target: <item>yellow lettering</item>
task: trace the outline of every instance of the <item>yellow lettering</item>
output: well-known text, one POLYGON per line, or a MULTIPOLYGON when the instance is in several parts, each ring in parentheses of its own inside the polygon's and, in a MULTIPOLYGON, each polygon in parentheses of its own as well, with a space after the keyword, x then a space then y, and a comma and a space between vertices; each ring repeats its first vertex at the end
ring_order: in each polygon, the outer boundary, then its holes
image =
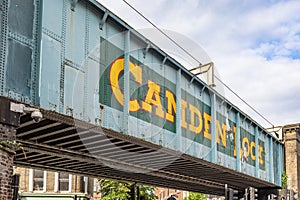
POLYGON ((221 131, 220 136, 222 141, 222 145, 225 147, 226 147, 226 138, 227 134, 226 129, 226 124, 222 124, 222 133, 221 131))
POLYGON ((183 128, 187 128, 186 115, 187 102, 182 99, 181 100, 181 119, 182 117, 181 121, 181 125, 183 128))
MULTIPOLYGON (((120 74, 124 71, 124 58, 120 58, 120 59, 115 60, 111 67, 109 77, 110 75, 110 82, 112 91, 115 97, 119 104, 123 106, 124 104, 124 95, 120 88, 119 79, 120 74)), ((140 84, 142 84, 142 68, 136 65, 134 65, 131 61, 130 64, 130 72, 133 76, 134 77, 136 82, 140 84)), ((140 106, 137 99, 133 99, 135 100, 130 100, 129 105, 129 111, 134 112, 139 110, 140 108, 140 106)))
POLYGON ((250 153, 249 142, 248 138, 246 137, 244 137, 242 141, 242 147, 244 147, 240 150, 244 153, 246 154, 243 154, 247 157, 248 157, 250 153), (247 150, 247 152, 243 152, 246 150, 247 150))
POLYGON ((220 144, 220 137, 222 140, 222 144, 225 148, 226 146, 226 125, 224 124, 222 124, 222 130, 221 128, 220 121, 218 120, 216 120, 216 128, 217 136, 216 140, 217 138, 217 143, 220 144))
POLYGON ((252 141, 250 144, 251 152, 251 159, 254 160, 256 159, 255 152, 255 146, 256 146, 255 142, 252 141), (254 149, 254 154, 253 152, 254 149))
POLYGON ((166 120, 171 121, 169 122, 174 122, 174 119, 173 110, 175 114, 176 112, 176 103, 174 98, 174 94, 172 93, 168 90, 166 90, 167 105, 166 120))
POLYGON ((211 139, 211 133, 209 131, 210 127, 211 117, 210 115, 204 112, 204 137, 208 139, 211 139))
POLYGON ((147 93, 144 101, 142 101, 142 108, 150 113, 152 112, 152 105, 155 105, 156 107, 156 115, 162 118, 164 118, 164 110, 162 109, 162 105, 161 100, 159 95, 160 93, 160 87, 159 85, 155 83, 150 80, 148 80, 148 91, 147 93))
POLYGON ((262 164, 264 163, 262 155, 263 153, 263 147, 261 146, 259 146, 259 163, 262 164))
POLYGON ((199 134, 201 132, 203 124, 203 122, 202 118, 201 113, 198 108, 194 106, 191 104, 189 104, 190 115, 190 119, 189 130, 197 134, 199 134), (199 120, 198 126, 196 126, 195 117, 196 116, 197 116, 199 120))
POLYGON ((115 97, 119 104, 123 106, 124 104, 123 100, 124 96, 121 90, 119 82, 119 77, 121 73, 124 69, 124 59, 123 58, 115 60, 111 67, 110 72, 110 83, 112 91, 115 97))
MULTIPOLYGON (((142 68, 140 66, 136 65, 131 62, 130 63, 130 72, 133 76, 136 82, 140 84, 141 86, 142 82, 142 68)), ((137 99, 133 99, 135 100, 130 100, 129 105, 129 111, 131 112, 135 112, 139 110, 140 108, 140 107, 139 103, 137 99)))
MULTIPOLYGON (((148 90, 144 100, 140 104, 138 99, 130 99, 129 104, 129 112, 135 112, 142 109, 150 113, 155 112, 156 115, 172 123, 174 123, 177 110, 176 105, 176 99, 174 93, 167 89, 165 91, 166 111, 163 109, 161 93, 161 86, 153 81, 148 80, 148 90)), ((203 129, 203 137, 207 139, 211 140, 212 136, 211 129, 212 118, 208 113, 204 112, 202 117, 201 110, 181 98, 181 127, 187 129, 196 134, 200 134, 203 129), (190 116, 188 121, 187 119, 187 109, 189 109, 190 116), (189 121, 189 124, 186 122, 189 121)), ((244 161, 248 161, 248 157, 250 156, 252 160, 259 159, 259 164, 264 164, 263 156, 264 150, 263 146, 258 145, 258 155, 256 155, 256 145, 255 141, 251 141, 246 137, 242 138, 240 152, 237 152, 236 147, 239 142, 236 137, 237 127, 233 126, 234 146, 233 153, 235 157, 239 155, 244 161)), ((124 106, 124 95, 120 85, 119 79, 124 71, 124 58, 119 58, 112 63, 109 76, 112 92, 117 102, 122 106, 124 106)), ((226 148, 227 134, 226 124, 221 124, 219 120, 216 120, 216 139, 218 144, 222 143, 222 146, 226 148)), ((129 69, 134 81, 140 85, 142 85, 142 68, 130 61, 129 69)))
POLYGON ((237 154, 236 149, 237 144, 236 133, 236 128, 234 125, 233 129, 234 135, 234 156, 236 157, 237 154))

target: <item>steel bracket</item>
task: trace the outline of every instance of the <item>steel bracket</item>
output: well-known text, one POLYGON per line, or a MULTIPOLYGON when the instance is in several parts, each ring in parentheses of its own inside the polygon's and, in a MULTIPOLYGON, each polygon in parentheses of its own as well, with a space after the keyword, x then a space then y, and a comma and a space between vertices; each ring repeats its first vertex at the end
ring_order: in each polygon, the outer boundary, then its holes
POLYGON ((162 69, 164 65, 168 58, 169 57, 165 56, 160 66, 161 70, 162 69))
MULTIPOLYGON (((207 85, 208 83, 210 87, 214 87, 216 86, 214 80, 214 63, 212 62, 210 62, 206 64, 201 64, 200 62, 198 67, 195 67, 191 69, 189 69, 190 72, 194 74, 194 76, 196 76, 206 73, 208 73, 210 69, 212 73, 212 74, 211 78, 213 83, 209 84, 209 80, 207 80, 207 85), (199 70, 199 72, 195 73, 192 72, 196 70, 199 70), (201 71, 202 70, 204 71, 201 71)), ((190 83, 191 84, 194 79, 194 77, 193 77, 190 83)))
POLYGON ((148 41, 147 43, 147 47, 144 49, 143 54, 144 60, 146 56, 146 55, 149 50, 149 49, 151 46, 151 45, 148 41))
POLYGON ((74 13, 75 12, 75 8, 78 2, 78 0, 71 0, 71 9, 74 13))
POLYGON ((188 85, 189 88, 190 86, 194 80, 196 76, 193 76, 191 80, 188 85))
POLYGON ((206 88, 206 85, 204 85, 204 86, 201 90, 200 92, 200 96, 202 96, 202 94, 206 88))
POLYGON ((108 10, 105 10, 105 12, 101 20, 100 19, 99 28, 101 30, 103 30, 104 23, 106 22, 108 15, 108 10))
POLYGON ((225 101, 223 98, 219 105, 220 109, 222 107, 225 101))
POLYGON ((241 121, 243 124, 246 120, 247 119, 249 118, 245 115, 242 119, 241 117, 241 121))

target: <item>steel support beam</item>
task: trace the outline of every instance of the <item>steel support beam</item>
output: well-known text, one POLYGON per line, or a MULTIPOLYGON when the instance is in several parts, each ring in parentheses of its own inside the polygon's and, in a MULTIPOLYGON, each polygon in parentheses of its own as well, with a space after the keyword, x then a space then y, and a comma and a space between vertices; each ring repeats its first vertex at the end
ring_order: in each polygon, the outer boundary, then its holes
MULTIPOLYGON (((283 152, 283 147, 281 145, 277 145, 278 157, 278 169, 277 173, 278 171, 277 177, 282 177, 283 167, 284 163, 283 152)), ((282 180, 281 178, 277 178, 276 183, 278 185, 282 185, 282 180)))
POLYGON ((130 75, 129 77, 130 69, 130 32, 128 29, 125 34, 125 41, 124 64, 124 92, 123 105, 124 103, 123 112, 123 133, 125 134, 129 134, 129 122, 128 124, 129 118, 129 109, 130 93, 129 95, 130 89, 130 75))
POLYGON ((269 137, 269 182, 274 183, 274 171, 273 156, 273 138, 271 137, 269 137))
POLYGON ((236 136, 235 140, 236 148, 236 170, 239 172, 241 172, 241 159, 240 155, 241 147, 240 128, 240 114, 241 113, 237 112, 236 117, 236 136))
MULTIPOLYGON (((25 150, 39 153, 50 156, 57 156, 60 151, 64 158, 72 160, 75 160, 79 162, 84 162, 88 164, 102 166, 114 166, 113 170, 117 170, 122 169, 127 177, 129 175, 133 172, 137 173, 139 172, 143 174, 143 171, 147 172, 151 171, 151 176, 161 178, 167 180, 177 181, 182 182, 182 181, 187 183, 205 186, 219 190, 222 186, 222 184, 215 183, 207 180, 204 180, 187 175, 185 175, 159 169, 146 167, 132 164, 133 163, 128 163, 118 160, 118 161, 107 158, 96 156, 98 157, 91 157, 86 154, 76 152, 65 149, 42 145, 37 144, 29 142, 22 141, 24 146, 25 150)), ((69 168, 64 170, 62 171, 69 170, 69 168)), ((38 163, 35 164, 38 165, 38 163)))
POLYGON ((211 161, 212 163, 216 163, 217 161, 217 137, 216 120, 216 95, 217 94, 213 93, 211 95, 211 161))
POLYGON ((182 136, 181 125, 182 121, 181 110, 181 69, 179 69, 178 68, 177 73, 176 82, 177 80, 176 89, 176 132, 178 139, 179 152, 180 151, 182 151, 182 136))
MULTIPOLYGON (((112 178, 115 176, 122 177, 126 176, 131 182, 134 177, 141 179, 148 178, 145 182, 149 184, 164 183, 176 181, 170 185, 183 189, 187 187, 195 191, 206 192, 210 191, 214 194, 218 194, 220 190, 209 186, 211 183, 224 184, 231 180, 230 187, 235 188, 242 189, 250 185, 254 187, 271 187, 276 188, 276 186, 270 182, 261 180, 243 173, 240 173, 214 163, 169 149, 137 138, 94 125, 49 111, 42 110, 45 121, 40 125, 45 126, 58 122, 63 123, 60 126, 64 128, 75 125, 82 132, 70 131, 74 138, 63 139, 47 145, 47 140, 39 143, 30 139, 39 135, 30 134, 24 138, 17 138, 17 141, 22 144, 29 155, 27 159, 23 158, 21 150, 17 151, 16 165, 27 162, 28 167, 34 161, 44 168, 58 167, 64 171, 71 170, 77 170, 76 174, 85 173, 92 173, 97 176, 104 176, 112 178), (94 152, 88 152, 89 149, 82 144, 80 151, 71 147, 74 141, 78 141, 80 137, 85 138, 96 154, 91 154, 94 152), (204 184, 196 184, 185 178, 188 177, 203 181, 209 181, 208 186, 204 184), (118 144, 120 150, 125 147, 122 151, 111 151, 114 144, 118 144), (98 134, 102 134, 103 138, 98 140, 98 144, 93 137, 98 134), (49 157, 49 166, 45 164, 43 157, 49 157), (166 177, 171 176, 180 177, 176 180, 171 180, 166 177), (72 144, 65 144, 73 139, 72 144), (165 166, 164 163, 171 163, 165 166), (99 144, 99 148, 95 147, 99 144), (100 155, 96 155, 98 151, 100 155), (163 172, 163 176, 159 175, 163 172)), ((31 128, 40 128, 34 124, 28 127, 17 129, 20 134, 31 128)), ((21 122, 25 123, 29 120, 28 116, 21 116, 21 122)), ((57 128, 50 128, 47 134, 51 134, 51 131, 56 132, 57 128)), ((269 137, 266 143, 266 150, 269 150, 269 137)), ((64 135, 60 135, 57 137, 64 137, 64 135)), ((240 155, 238 151, 235 155, 240 155)), ((239 129, 239 123, 236 128, 239 129)), ((215 132, 210 133, 215 135, 215 132)), ((269 167, 267 164, 267 171, 269 167)))
POLYGON ((255 126, 255 131, 254 129, 255 137, 255 177, 259 178, 259 135, 258 126, 255 126))

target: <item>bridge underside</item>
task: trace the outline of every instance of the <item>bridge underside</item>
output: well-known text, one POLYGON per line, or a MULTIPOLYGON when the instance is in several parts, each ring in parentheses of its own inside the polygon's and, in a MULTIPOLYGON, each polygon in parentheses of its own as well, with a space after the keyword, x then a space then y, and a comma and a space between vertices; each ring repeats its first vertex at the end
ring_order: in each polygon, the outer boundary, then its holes
POLYGON ((17 141, 21 143, 24 150, 18 150, 15 161, 15 165, 56 171, 60 171, 88 176, 114 179, 135 182, 152 185, 219 195, 224 195, 224 185, 227 184, 233 188, 241 190, 250 186, 257 188, 276 188, 276 185, 249 176, 197 158, 130 136, 110 130, 81 121, 51 111, 41 110, 43 114, 43 119, 38 123, 34 123, 30 115, 23 115, 20 121, 20 125, 17 129, 17 141))

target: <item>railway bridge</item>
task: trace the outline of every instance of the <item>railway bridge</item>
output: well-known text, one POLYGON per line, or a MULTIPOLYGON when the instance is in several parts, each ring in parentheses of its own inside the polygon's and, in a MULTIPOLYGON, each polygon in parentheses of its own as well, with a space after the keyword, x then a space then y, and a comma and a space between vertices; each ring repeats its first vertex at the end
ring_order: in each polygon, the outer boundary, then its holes
POLYGON ((10 199, 12 194, 11 184, 13 166, 20 166, 85 175, 85 176, 109 178, 217 195, 224 195, 225 185, 242 193, 247 187, 258 188, 262 199, 273 190, 281 187, 281 179, 283 168, 283 144, 245 113, 206 83, 185 68, 177 61, 109 10, 94 0, 0 0, 0 19, 1 23, 0 52, 0 150, 1 159, 0 190, 1 199, 10 199))

